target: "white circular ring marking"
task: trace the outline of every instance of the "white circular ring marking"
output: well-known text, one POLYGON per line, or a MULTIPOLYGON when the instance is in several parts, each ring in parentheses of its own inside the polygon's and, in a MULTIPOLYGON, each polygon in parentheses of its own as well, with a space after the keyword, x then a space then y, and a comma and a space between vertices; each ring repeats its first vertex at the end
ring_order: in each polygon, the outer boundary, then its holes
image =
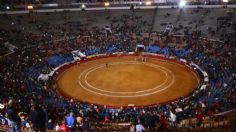
MULTIPOLYGON (((170 81, 172 82, 170 83, 165 87, 162 89, 157 90, 152 92, 140 94, 141 95, 114 95, 106 94, 94 91, 85 87, 81 82, 81 80, 80 82, 82 76, 85 72, 90 70, 94 68, 93 66, 92 68, 90 68, 86 70, 85 70, 81 73, 79 77, 79 81, 78 81, 80 86, 85 90, 91 92, 95 94, 106 96, 113 97, 135 97, 146 96, 151 95, 156 93, 161 92, 165 90, 171 86, 174 82, 175 81, 175 77, 172 73, 170 70, 171 74, 171 78, 174 78, 170 81)), ((103 67, 99 65, 99 66, 96 67, 103 67)), ((152 63, 151 65, 153 65, 152 63)))
POLYGON ((88 71, 85 76, 85 83, 90 87, 93 89, 103 92, 111 93, 116 94, 134 94, 146 92, 152 91, 157 89, 161 87, 167 83, 168 77, 167 72, 165 71, 168 71, 171 75, 171 71, 170 71, 164 67, 156 65, 155 65, 148 63, 134 63, 132 61, 128 62, 121 62, 109 63, 110 65, 123 64, 141 64, 148 65, 148 66, 156 68, 162 71, 162 73, 163 71, 165 75, 165 79, 164 82, 153 88, 139 91, 133 92, 115 92, 101 89, 94 86, 87 82, 87 80, 86 80, 88 75, 92 72, 100 68, 105 67, 103 63, 101 67, 100 65, 94 68, 94 66, 92 69, 88 70, 88 71), (163 70, 164 68, 165 70, 163 70))

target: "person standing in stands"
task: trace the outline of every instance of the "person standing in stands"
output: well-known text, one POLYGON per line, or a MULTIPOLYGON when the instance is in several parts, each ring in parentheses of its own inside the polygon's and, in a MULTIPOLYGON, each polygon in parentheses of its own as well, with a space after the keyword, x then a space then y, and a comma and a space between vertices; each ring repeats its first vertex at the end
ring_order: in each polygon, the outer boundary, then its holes
POLYGON ((9 125, 11 129, 11 132, 20 132, 20 124, 21 120, 17 113, 18 113, 17 108, 16 102, 12 99, 10 99, 8 103, 8 105, 6 111, 6 116, 9 120, 9 125))
POLYGON ((54 128, 54 127, 53 123, 51 119, 49 119, 47 125, 47 129, 49 130, 53 130, 54 128))
POLYGON ((74 118, 72 111, 69 115, 69 116, 66 117, 67 128, 68 127, 72 132, 74 129, 74 127, 76 122, 75 117, 74 118))
POLYGON ((138 121, 138 124, 136 126, 136 132, 144 132, 145 130, 144 126, 139 122, 141 121, 138 121))
POLYGON ((90 126, 90 124, 87 118, 85 118, 85 122, 84 120, 82 127, 82 132, 89 132, 90 126))
POLYGON ((201 110, 197 110, 196 115, 197 121, 198 121, 197 125, 199 128, 202 124, 203 120, 203 115, 201 110))
POLYGON ((69 130, 67 126, 65 121, 63 121, 61 125, 60 124, 60 128, 59 131, 62 132, 69 132, 69 130))
POLYGON ((132 122, 130 126, 130 132, 136 132, 136 126, 134 122, 132 122))
POLYGON ((38 104, 33 104, 32 107, 32 111, 31 109, 30 115, 29 117, 32 124, 32 126, 35 132, 46 132, 46 126, 47 120, 46 122, 47 116, 47 115, 45 111, 43 110, 42 106, 41 106, 38 104))
POLYGON ((164 113, 161 113, 160 116, 160 127, 158 128, 160 132, 161 131, 167 131, 168 129, 168 122, 165 116, 164 117, 164 113))

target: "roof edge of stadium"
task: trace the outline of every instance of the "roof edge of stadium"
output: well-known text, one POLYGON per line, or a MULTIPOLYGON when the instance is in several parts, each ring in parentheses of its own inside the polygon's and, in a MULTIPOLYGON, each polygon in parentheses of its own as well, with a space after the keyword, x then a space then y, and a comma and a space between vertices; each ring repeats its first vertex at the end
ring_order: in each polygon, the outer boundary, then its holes
MULTIPOLYGON (((40 12, 38 13, 49 12, 55 12, 72 11, 82 11, 82 10, 81 6, 76 8, 75 7, 73 8, 37 8, 37 6, 33 5, 32 5, 34 8, 34 12, 40 12)), ((103 6, 99 7, 86 7, 86 10, 90 11, 103 10, 109 9, 112 10, 119 10, 130 9, 130 6, 126 6, 112 7, 114 6, 106 7, 103 6)), ((142 5, 144 6, 138 6, 137 9, 153 9, 157 8, 164 9, 179 8, 179 6, 178 5, 166 6, 154 6, 152 5, 148 6, 142 5)), ((28 11, 27 9, 28 4, 25 8, 24 6, 22 10, 16 10, 0 11, 0 14, 22 14, 29 13, 29 9, 28 11)), ((185 5, 184 9, 185 8, 200 8, 198 7, 205 8, 223 8, 226 6, 222 4, 223 5, 185 5)), ((236 8, 236 5, 227 5, 227 8, 236 8)))

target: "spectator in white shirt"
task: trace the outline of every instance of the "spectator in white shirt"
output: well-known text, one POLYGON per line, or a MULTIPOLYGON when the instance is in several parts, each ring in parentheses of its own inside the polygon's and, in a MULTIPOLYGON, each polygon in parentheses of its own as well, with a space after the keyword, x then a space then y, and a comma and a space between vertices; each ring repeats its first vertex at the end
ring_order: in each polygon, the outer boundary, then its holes
POLYGON ((145 129, 143 125, 139 122, 138 123, 136 126, 136 132, 143 132, 145 129))

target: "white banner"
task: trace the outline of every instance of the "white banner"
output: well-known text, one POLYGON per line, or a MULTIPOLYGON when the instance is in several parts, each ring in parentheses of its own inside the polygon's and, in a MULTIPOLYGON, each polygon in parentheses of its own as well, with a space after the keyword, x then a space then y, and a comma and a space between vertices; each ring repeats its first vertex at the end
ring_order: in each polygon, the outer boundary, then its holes
POLYGON ((86 57, 87 56, 78 50, 75 50, 71 52, 72 56, 73 56, 74 60, 78 60, 78 59, 86 57))
POLYGON ((41 74, 38 76, 38 80, 47 81, 49 78, 49 74, 41 74))

